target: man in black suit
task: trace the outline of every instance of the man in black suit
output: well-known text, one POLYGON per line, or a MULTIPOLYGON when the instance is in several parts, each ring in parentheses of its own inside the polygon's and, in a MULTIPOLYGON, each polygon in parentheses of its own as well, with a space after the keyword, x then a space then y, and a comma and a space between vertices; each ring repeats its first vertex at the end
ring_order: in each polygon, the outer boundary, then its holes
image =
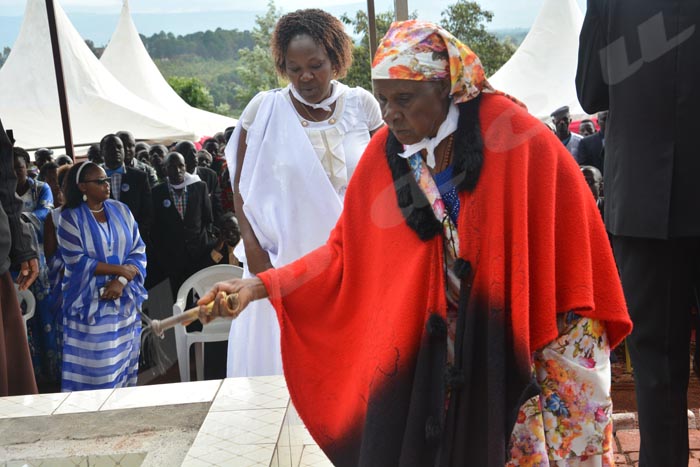
POLYGON ((153 199, 154 221, 152 235, 158 266, 164 275, 170 279, 173 296, 187 277, 206 266, 209 261, 210 246, 206 227, 212 223, 211 207, 206 185, 201 181, 186 174, 184 158, 178 152, 171 152, 166 159, 165 165, 167 181, 156 186, 153 190, 153 199))
POLYGON ((144 172, 147 174, 147 179, 151 187, 155 186, 158 182, 157 174, 153 167, 150 166, 139 160, 136 156, 137 153, 136 148, 136 142, 132 133, 123 130, 116 133, 116 134, 122 141, 124 148, 124 165, 144 172))
POLYGON ((582 139, 579 145, 579 164, 592 166, 597 168, 604 175, 604 146, 605 132, 608 111, 602 111, 597 114, 600 131, 582 139))
POLYGON ((590 0, 580 38, 579 65, 576 81, 581 106, 589 113, 609 109, 605 138, 605 224, 610 233, 634 329, 627 340, 634 369, 641 442, 639 467, 675 467, 688 465, 687 391, 689 378, 690 313, 694 275, 700 263, 700 168, 695 131, 698 125, 697 110, 700 106, 700 5, 697 0, 590 0))
POLYGON ((141 235, 148 248, 150 238, 149 234, 152 220, 151 188, 148 182, 146 173, 124 165, 124 147, 121 139, 113 134, 107 134, 100 142, 100 152, 104 160, 104 169, 111 182, 111 198, 122 202, 128 206, 138 224, 141 235))
POLYGON ((174 151, 180 153, 184 158, 187 172, 191 174, 196 174, 206 185, 211 204, 214 223, 218 224, 223 213, 221 201, 221 191, 217 173, 210 169, 205 167, 199 167, 197 161, 197 151, 195 145, 189 141, 181 141, 175 146, 174 151))

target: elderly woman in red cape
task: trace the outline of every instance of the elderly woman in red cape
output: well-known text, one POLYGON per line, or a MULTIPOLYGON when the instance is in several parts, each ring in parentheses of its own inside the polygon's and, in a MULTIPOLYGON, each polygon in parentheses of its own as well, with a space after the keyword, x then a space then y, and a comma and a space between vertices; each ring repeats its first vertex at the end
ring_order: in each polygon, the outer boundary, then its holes
POLYGON ((200 313, 204 321, 218 315, 236 315, 252 300, 269 297, 278 314, 285 375, 294 404, 314 439, 336 466, 499 466, 539 465, 613 466, 609 352, 632 330, 607 238, 594 200, 575 162, 547 127, 529 115, 517 101, 492 89, 475 54, 442 28, 419 20, 394 23, 377 50, 372 70, 373 84, 387 125, 373 137, 348 188, 343 212, 326 245, 284 268, 266 270, 255 278, 219 283, 199 303, 215 302, 211 316, 200 313), (224 293, 239 293, 239 309, 226 311, 221 300, 224 293))

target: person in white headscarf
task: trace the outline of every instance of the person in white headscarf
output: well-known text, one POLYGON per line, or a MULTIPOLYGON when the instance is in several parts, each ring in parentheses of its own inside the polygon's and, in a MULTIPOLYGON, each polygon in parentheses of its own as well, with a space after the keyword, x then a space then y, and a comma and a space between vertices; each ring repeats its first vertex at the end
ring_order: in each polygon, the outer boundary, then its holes
MULTIPOLYGON (((260 93, 248 104, 226 149, 228 165, 235 174, 233 184, 235 212, 240 223, 243 245, 235 254, 244 261, 246 277, 293 261, 323 244, 340 214, 347 185, 372 134, 383 125, 379 105, 369 92, 360 88, 351 88, 335 80, 345 75, 352 61, 352 42, 339 19, 318 8, 294 11, 280 18, 274 30, 271 45, 277 72, 290 83, 287 87, 260 93)), ((233 323, 229 340, 228 377, 282 374, 279 328, 273 307, 266 301, 255 303, 256 311, 233 323)))

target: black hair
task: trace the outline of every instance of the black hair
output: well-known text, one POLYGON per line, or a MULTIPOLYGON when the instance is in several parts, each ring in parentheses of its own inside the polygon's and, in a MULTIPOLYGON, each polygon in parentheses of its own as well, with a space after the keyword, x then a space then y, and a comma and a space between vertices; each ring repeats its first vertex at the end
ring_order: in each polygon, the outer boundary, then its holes
POLYGON ((13 146, 13 156, 14 158, 18 158, 18 157, 23 159, 27 168, 29 168, 31 164, 31 160, 28 152, 23 148, 15 146, 14 148, 13 146))
POLYGON ((235 126, 233 127, 229 127, 225 129, 224 134, 224 139, 227 144, 235 130, 235 126))
POLYGON ((39 171, 38 180, 43 181, 45 181, 46 175, 48 171, 53 169, 57 170, 58 169, 58 165, 56 162, 52 161, 44 164, 39 171))
POLYGON ((104 157, 105 152, 106 154, 106 145, 110 142, 115 140, 116 139, 123 143, 122 139, 117 135, 115 134, 106 134, 101 140, 99 146, 100 153, 103 159, 104 157))
POLYGON ((296 37, 300 35, 308 35, 317 44, 324 47, 331 62, 335 77, 344 77, 352 63, 353 47, 351 39, 345 31, 343 23, 336 17, 320 9, 303 9, 292 12, 281 17, 275 27, 271 40, 271 49, 277 72, 283 77, 287 77, 285 59, 289 43, 296 37))
POLYGON ((66 176, 65 183, 65 206, 68 208, 77 208, 82 202, 82 198, 83 194, 78 187, 78 183, 83 182, 88 174, 89 173, 99 168, 97 164, 86 160, 85 162, 73 165, 66 176), (83 165, 84 167, 80 173, 80 179, 76 180, 77 173, 83 165))
POLYGON ((58 167, 57 174, 57 179, 59 187, 61 187, 61 191, 65 192, 65 186, 64 181, 66 180, 66 176, 72 167, 72 165, 66 165, 58 167))

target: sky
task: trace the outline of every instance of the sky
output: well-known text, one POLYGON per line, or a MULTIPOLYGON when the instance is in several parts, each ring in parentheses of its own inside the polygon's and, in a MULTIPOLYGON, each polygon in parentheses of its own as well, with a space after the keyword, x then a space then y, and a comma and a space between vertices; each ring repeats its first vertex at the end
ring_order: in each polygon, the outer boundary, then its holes
MULTIPOLYGON (((142 34, 150 35, 163 30, 177 34, 187 34, 192 32, 220 27, 226 29, 251 29, 254 25, 255 16, 266 11, 267 0, 130 0, 130 7, 137 27, 142 34)), ((59 2, 83 37, 93 40, 97 45, 106 45, 114 28, 121 8, 122 0, 54 0, 59 2)), ((478 0, 482 8, 494 12, 494 18, 488 29, 530 28, 544 0, 478 0)), ((22 16, 27 0, 0 0, 0 48, 12 45, 19 31, 22 16)), ((352 14, 359 9, 366 9, 366 0, 275 0, 275 5, 285 13, 300 8, 319 7, 338 15, 344 13, 352 14)), ((457 0, 408 0, 409 11, 418 13, 418 18, 436 21, 440 20, 440 13, 457 0)), ((376 13, 393 10, 394 0, 374 0, 376 13)), ((576 0, 583 11, 587 0, 576 0)))

